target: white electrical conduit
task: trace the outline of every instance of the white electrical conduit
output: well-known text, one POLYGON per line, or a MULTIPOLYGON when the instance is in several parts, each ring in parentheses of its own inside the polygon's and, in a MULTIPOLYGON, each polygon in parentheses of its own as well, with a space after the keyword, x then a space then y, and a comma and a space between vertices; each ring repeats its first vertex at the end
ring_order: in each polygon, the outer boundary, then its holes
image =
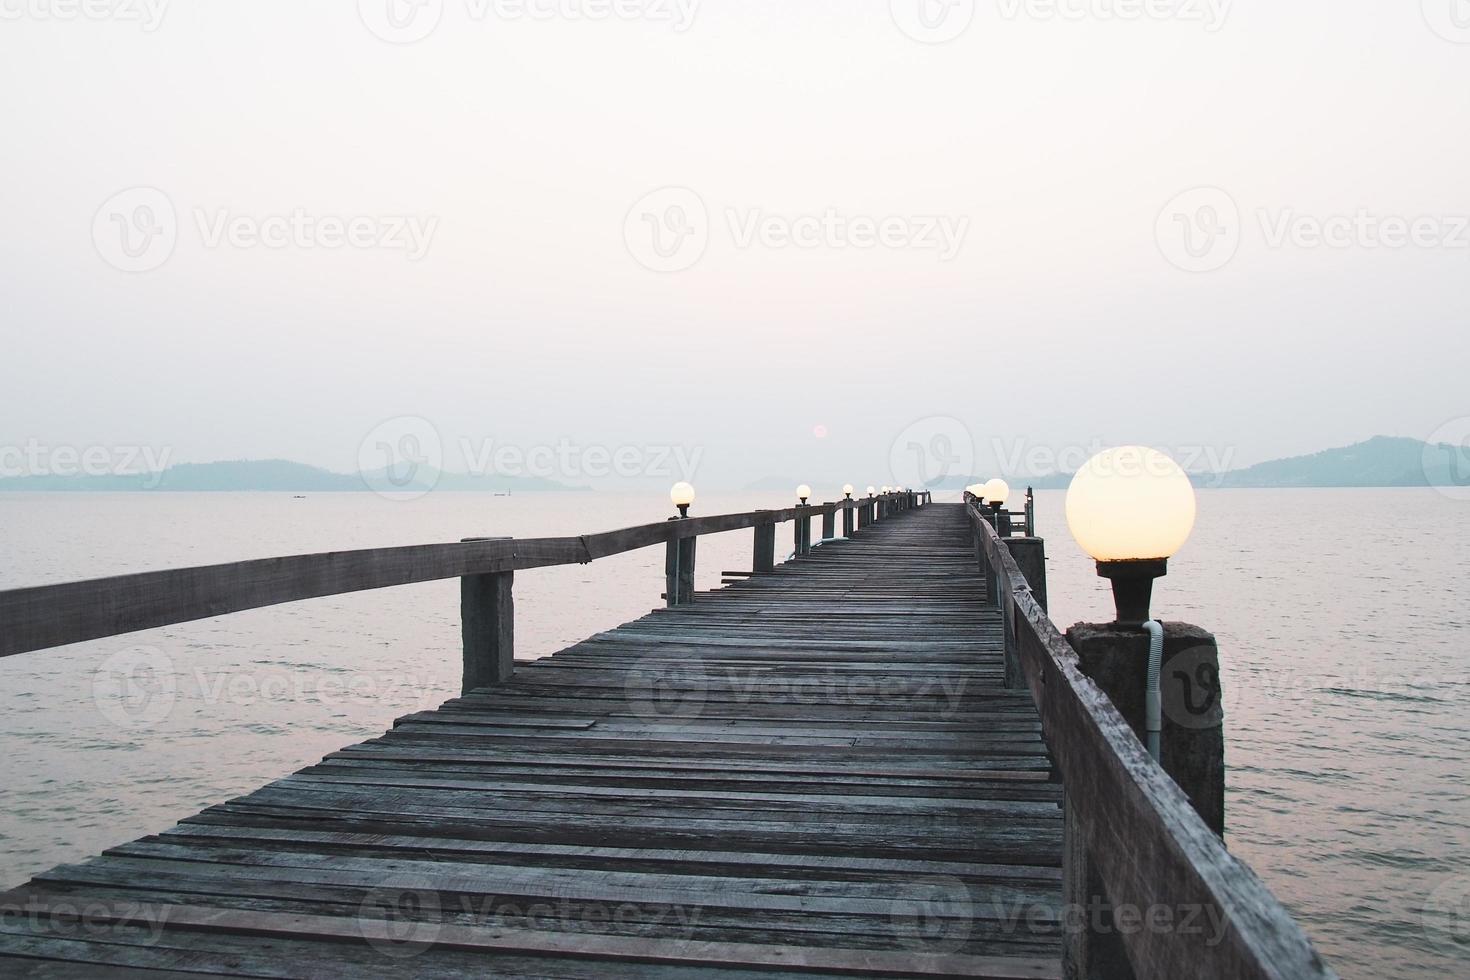
POLYGON ((1162 711, 1160 685, 1164 632, 1162 624, 1157 621, 1149 621, 1142 626, 1150 634, 1150 639, 1146 697, 1146 718, 1147 750, 1156 763, 1160 760, 1160 746, 1162 722, 1162 711))

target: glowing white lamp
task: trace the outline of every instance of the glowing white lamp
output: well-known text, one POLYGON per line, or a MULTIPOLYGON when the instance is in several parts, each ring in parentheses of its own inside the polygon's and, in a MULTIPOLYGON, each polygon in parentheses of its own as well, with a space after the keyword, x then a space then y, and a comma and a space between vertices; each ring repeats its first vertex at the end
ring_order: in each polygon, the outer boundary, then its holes
POLYGON ((870 485, 866 488, 869 497, 873 497, 877 494, 877 490, 874 486, 870 485))
POLYGON ((679 482, 671 489, 670 498, 678 509, 681 517, 687 517, 689 507, 696 499, 695 489, 689 482, 679 482))
POLYGON ((802 505, 806 505, 808 500, 813 495, 810 486, 803 484, 797 488, 797 495, 802 505))
POLYGON ((1092 458, 1074 477, 1066 495, 1065 512, 1070 531, 1083 550, 1096 560, 1099 575, 1111 580, 1119 625, 1141 625, 1148 621, 1153 580, 1167 574, 1167 561, 1187 542, 1196 518, 1196 495, 1187 475, 1169 456, 1147 447, 1129 446, 1107 450, 1092 458))
POLYGON ((998 509, 1003 508, 1010 494, 1010 488, 1004 479, 996 478, 985 483, 980 495, 994 507, 998 509))
POLYGON ((851 499, 855 489, 852 484, 845 484, 842 489, 846 499, 851 499))

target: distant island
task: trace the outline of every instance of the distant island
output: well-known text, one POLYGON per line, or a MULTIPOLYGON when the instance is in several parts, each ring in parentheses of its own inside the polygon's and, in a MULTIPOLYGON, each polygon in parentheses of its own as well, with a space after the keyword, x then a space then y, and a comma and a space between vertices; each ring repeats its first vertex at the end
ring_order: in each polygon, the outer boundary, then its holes
MULTIPOLYGON (((1225 472, 1192 472, 1191 478, 1201 488, 1378 488, 1444 486, 1470 486, 1470 450, 1446 444, 1431 445, 1413 438, 1378 436, 1350 446, 1325 450, 1314 454, 1276 460, 1225 472)), ((1029 485, 1037 489, 1064 489, 1070 484, 1072 473, 1061 473, 1030 477, 1006 475, 1013 483, 1029 485)), ((931 489, 960 489, 983 478, 954 477, 931 489)))
POLYGON ((1446 444, 1431 445, 1412 438, 1379 436, 1351 446, 1326 450, 1315 454, 1272 461, 1223 474, 1218 485, 1224 487, 1259 488, 1317 487, 1383 487, 1470 486, 1470 451, 1446 444))
MULTIPOLYGON (((100 475, 43 475, 0 478, 0 492, 52 492, 56 491, 99 492, 271 492, 282 493, 371 492, 370 479, 382 474, 342 474, 305 464, 282 460, 248 460, 173 465, 160 472, 100 475)), ((587 487, 565 485, 546 478, 464 474, 426 470, 400 489, 491 492, 529 492, 583 490, 587 487)))

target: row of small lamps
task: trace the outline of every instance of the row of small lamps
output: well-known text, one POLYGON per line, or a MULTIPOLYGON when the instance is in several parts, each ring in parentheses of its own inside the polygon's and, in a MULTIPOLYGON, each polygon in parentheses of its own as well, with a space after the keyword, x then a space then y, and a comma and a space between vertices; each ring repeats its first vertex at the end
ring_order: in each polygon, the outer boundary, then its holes
MULTIPOLYGON (((670 499, 679 511, 680 517, 688 517, 688 508, 696 499, 695 488, 689 482, 679 482, 670 490, 670 499)), ((868 497, 908 492, 907 488, 884 486, 880 488, 868 485, 867 490, 868 497)), ((801 504, 806 505, 813 494, 812 487, 804 484, 797 488, 796 494, 801 504)), ((855 491, 854 485, 848 484, 841 488, 846 499, 851 499, 855 491)))
MULTIPOLYGON (((1098 574, 1111 581, 1119 623, 1137 623, 1147 620, 1152 580, 1167 574, 1167 560, 1175 555, 1191 535, 1197 511, 1193 486, 1184 471, 1169 456, 1147 447, 1127 446, 1103 451, 1092 458, 1074 476, 1067 491, 1065 509, 1069 528, 1080 547, 1096 561, 1098 574)), ((973 497, 998 509, 1010 498, 1010 486, 998 478, 965 488, 973 497)), ((696 494, 692 485, 684 481, 674 486, 669 497, 685 518, 696 494)), ((868 487, 868 497, 906 491, 904 487, 868 487)), ((804 506, 813 494, 810 485, 797 487, 797 497, 804 506)), ((850 483, 842 488, 846 498, 851 499, 855 489, 850 483)))
POLYGON ((966 488, 967 492, 983 503, 987 503, 999 508, 1004 507, 1010 495, 1010 487, 1004 479, 996 478, 982 484, 974 484, 966 488))

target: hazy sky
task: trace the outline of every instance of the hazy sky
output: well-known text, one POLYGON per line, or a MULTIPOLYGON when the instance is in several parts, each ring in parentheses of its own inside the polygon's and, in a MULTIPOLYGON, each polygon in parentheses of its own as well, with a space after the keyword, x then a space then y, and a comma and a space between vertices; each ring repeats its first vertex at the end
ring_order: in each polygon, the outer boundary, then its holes
POLYGON ((405 416, 429 421, 453 469, 463 446, 677 446, 702 453, 697 480, 737 484, 769 474, 886 483, 894 440, 949 446, 957 419, 987 472, 1001 453, 1125 442, 1210 450, 1238 465, 1389 433, 1425 437, 1470 411, 1464 376, 1470 357, 1470 5, 1460 0, 1240 0, 956 0, 704 0, 364 0, 235 2, 0 0, 4 343, 0 445, 165 448, 175 461, 279 456, 351 470, 381 424, 405 416))

